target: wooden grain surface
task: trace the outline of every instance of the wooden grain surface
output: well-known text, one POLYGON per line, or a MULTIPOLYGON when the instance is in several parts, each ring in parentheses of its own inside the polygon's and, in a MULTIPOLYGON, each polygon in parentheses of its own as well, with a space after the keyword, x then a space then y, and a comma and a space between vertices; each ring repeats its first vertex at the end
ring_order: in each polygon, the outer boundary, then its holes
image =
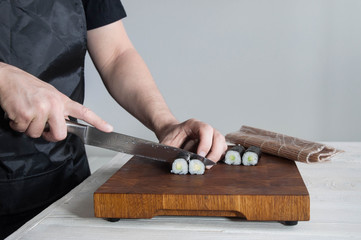
POLYGON ((170 174, 170 164, 134 157, 126 164, 95 192, 94 197, 95 216, 106 218, 151 218, 158 215, 221 216, 238 217, 250 220, 275 221, 296 221, 309 220, 310 209, 308 192, 295 163, 286 159, 264 154, 257 166, 232 166, 220 163, 209 170, 203 175, 180 175, 170 174))
POLYGON ((142 239, 153 240, 181 240, 185 239, 192 240, 214 240, 218 239, 227 240, 242 239, 261 240, 266 239, 289 240, 348 240, 361 239, 361 142, 328 142, 330 145, 346 151, 328 162, 311 164, 296 163, 308 189, 310 196, 311 217, 309 221, 301 221, 295 226, 291 227, 285 226, 276 221, 245 221, 239 218, 217 217, 171 216, 158 216, 151 219, 122 219, 117 222, 108 222, 101 218, 94 218, 93 193, 129 160, 129 155, 119 154, 111 160, 100 157, 95 152, 89 156, 90 164, 107 162, 91 176, 72 191, 31 220, 6 240, 41 240, 50 239, 55 240, 76 239, 80 240, 117 239, 137 240, 142 239))

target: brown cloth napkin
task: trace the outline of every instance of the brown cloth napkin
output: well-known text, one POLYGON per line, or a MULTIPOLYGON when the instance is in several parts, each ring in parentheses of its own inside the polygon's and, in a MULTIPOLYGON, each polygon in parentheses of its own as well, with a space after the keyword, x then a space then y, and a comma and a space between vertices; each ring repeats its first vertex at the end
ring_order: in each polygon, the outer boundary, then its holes
POLYGON ((342 151, 322 144, 301 139, 260 129, 247 126, 242 126, 240 130, 226 135, 226 140, 230 142, 230 143, 239 144, 245 147, 254 146, 260 147, 263 152, 282 157, 296 161, 308 163, 313 162, 321 162, 326 161, 336 154, 342 151))

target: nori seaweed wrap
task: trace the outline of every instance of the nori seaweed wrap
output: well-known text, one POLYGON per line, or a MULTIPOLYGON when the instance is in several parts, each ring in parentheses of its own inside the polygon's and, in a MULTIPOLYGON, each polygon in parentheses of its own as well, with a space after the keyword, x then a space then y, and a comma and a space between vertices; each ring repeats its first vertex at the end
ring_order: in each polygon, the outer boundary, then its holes
POLYGON ((174 160, 172 164, 172 168, 171 173, 178 174, 180 174, 184 175, 188 173, 188 164, 190 157, 189 155, 184 153, 180 153, 175 160, 174 160))
POLYGON ((261 156, 261 150, 259 147, 255 146, 250 146, 245 152, 242 157, 242 164, 246 166, 252 166, 257 165, 259 160, 261 156))
POLYGON ((235 145, 237 146, 234 146, 227 151, 225 157, 224 162, 229 165, 240 165, 242 160, 242 156, 245 151, 245 149, 244 147, 240 145, 235 145))

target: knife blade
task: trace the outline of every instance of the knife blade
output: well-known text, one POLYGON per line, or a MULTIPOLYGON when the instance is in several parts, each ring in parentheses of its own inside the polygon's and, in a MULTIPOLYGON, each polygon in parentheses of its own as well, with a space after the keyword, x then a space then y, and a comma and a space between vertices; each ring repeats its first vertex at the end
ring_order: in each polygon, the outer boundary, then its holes
POLYGON ((66 120, 67 129, 68 133, 72 133, 80 137, 84 144, 94 146, 141 157, 159 161, 172 163, 179 155, 188 156, 192 159, 197 159, 203 162, 207 166, 215 165, 215 162, 196 154, 179 148, 173 147, 143 139, 115 132, 106 133, 99 130, 94 127, 66 120))

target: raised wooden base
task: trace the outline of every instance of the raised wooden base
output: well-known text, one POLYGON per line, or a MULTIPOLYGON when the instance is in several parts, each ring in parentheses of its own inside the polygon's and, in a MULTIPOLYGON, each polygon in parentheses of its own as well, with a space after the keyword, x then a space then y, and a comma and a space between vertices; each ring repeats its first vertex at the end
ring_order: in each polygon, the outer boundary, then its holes
POLYGON ((158 215, 209 216, 238 217, 254 221, 278 221, 292 223, 310 220, 310 205, 309 194, 295 163, 289 160, 269 155, 263 154, 257 166, 230 166, 223 163, 219 163, 203 175, 175 175, 170 173, 171 166, 165 163, 134 157, 128 162, 94 193, 94 200, 95 216, 108 219, 127 218, 151 218, 158 215))

